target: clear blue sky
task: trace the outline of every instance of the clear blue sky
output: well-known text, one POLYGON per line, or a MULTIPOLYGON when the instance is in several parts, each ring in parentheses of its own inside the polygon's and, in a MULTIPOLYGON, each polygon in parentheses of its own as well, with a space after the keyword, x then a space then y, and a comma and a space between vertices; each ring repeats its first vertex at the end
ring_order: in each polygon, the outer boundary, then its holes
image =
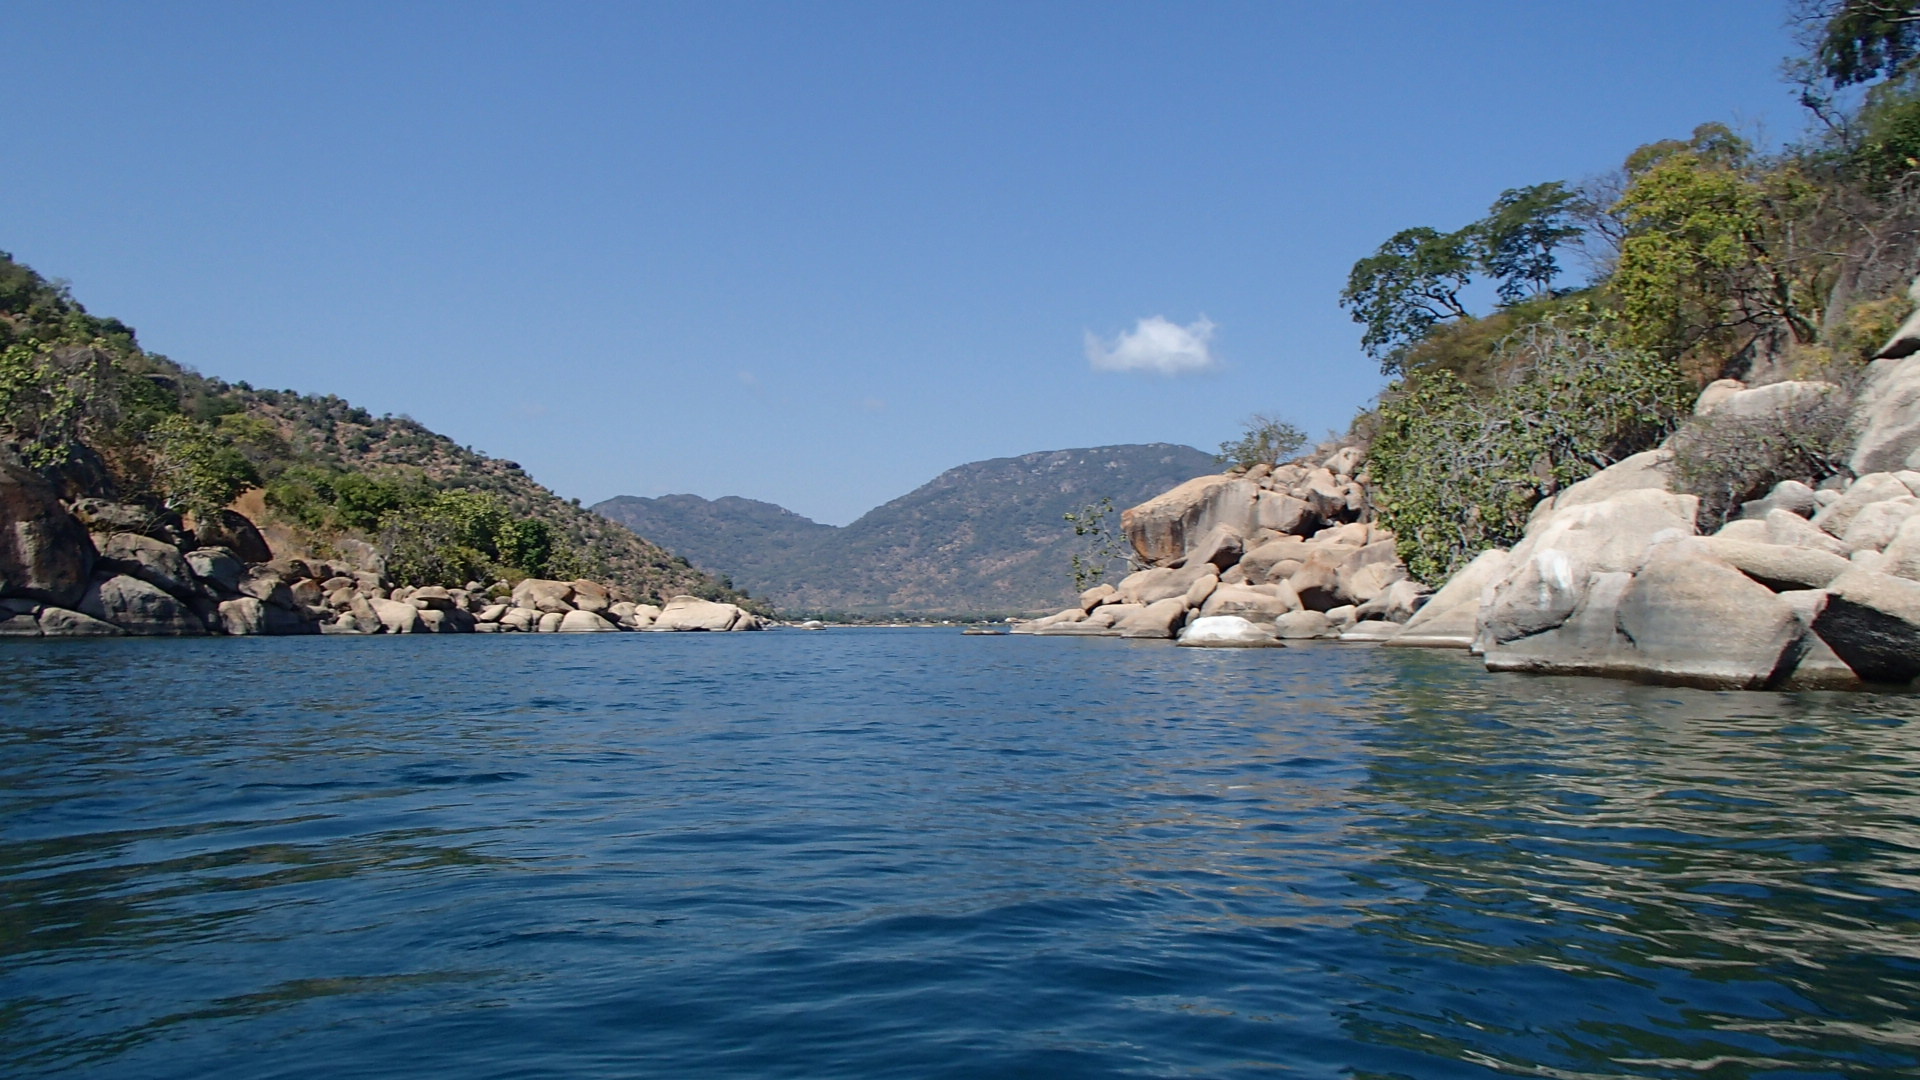
POLYGON ((1215 447, 1250 411, 1276 411, 1317 432, 1342 427, 1382 384, 1335 299, 1351 263, 1402 226, 1454 227, 1479 216, 1503 188, 1609 170, 1637 145, 1722 119, 1790 136, 1801 122, 1777 67, 1790 48, 1782 4, 1765 0, 1455 3, 1167 3, 195 4, 13 0, 6 8, 10 102, 0 165, 0 248, 71 284, 91 310, 133 323, 148 347, 230 381, 340 395, 377 412, 404 413, 590 503, 617 494, 745 494, 838 524, 965 461, 1045 449, 1157 440, 1215 447), (1158 315, 1175 328, 1211 325, 1206 368, 1181 374, 1095 369, 1086 335, 1113 361, 1121 334, 1158 315))

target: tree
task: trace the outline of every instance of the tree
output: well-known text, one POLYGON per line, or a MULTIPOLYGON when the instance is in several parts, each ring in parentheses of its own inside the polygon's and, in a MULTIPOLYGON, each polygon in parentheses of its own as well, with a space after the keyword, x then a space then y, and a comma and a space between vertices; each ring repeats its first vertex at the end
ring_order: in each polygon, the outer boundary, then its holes
POLYGON ((1555 250, 1581 235, 1584 230, 1575 222, 1574 211, 1581 197, 1558 181, 1505 190, 1493 204, 1487 217, 1473 227, 1477 237, 1481 267, 1500 282, 1496 292, 1502 303, 1510 305, 1531 297, 1548 294, 1559 271, 1555 250))
POLYGON ((1576 218, 1583 197, 1559 181, 1506 190, 1494 202, 1486 217, 1450 234, 1424 227, 1403 230, 1353 266, 1339 302, 1364 329, 1362 346, 1390 374, 1404 373, 1407 351, 1442 325, 1472 319, 1459 294, 1479 273, 1498 281, 1496 292, 1504 307, 1550 294, 1560 269, 1555 252, 1585 232, 1576 218))
POLYGON ((1628 228, 1611 286, 1620 301, 1625 331, 1633 343, 1679 357, 1692 354, 1695 374, 1709 378, 1759 340, 1783 328, 1798 345, 1816 340, 1824 290, 1820 275, 1830 261, 1815 245, 1808 225, 1820 192, 1791 162, 1774 166, 1755 160, 1748 147, 1720 125, 1702 125, 1687 144, 1668 141, 1641 148, 1627 161, 1631 180, 1617 207, 1628 228))
POLYGON ((17 442, 25 460, 34 468, 53 468, 70 462, 102 419, 100 412, 116 372, 107 353, 92 347, 45 348, 35 339, 0 348, 0 432, 17 442))
POLYGON ((1116 562, 1131 566, 1133 555, 1131 544, 1113 528, 1113 500, 1109 496, 1063 515, 1064 519, 1072 528, 1075 536, 1085 539, 1087 549, 1071 556, 1071 570, 1076 591, 1083 591, 1097 584, 1106 577, 1116 562))
POLYGON ((1836 89, 1862 84, 1901 73, 1920 53, 1920 0, 1805 0, 1796 6, 1794 21, 1806 29, 1813 64, 1819 75, 1836 89))
POLYGON ((1476 262, 1476 244, 1472 228, 1446 234, 1428 227, 1415 227, 1394 234, 1371 255, 1356 262, 1339 300, 1342 307, 1350 310, 1354 321, 1363 325, 1362 347, 1389 373, 1397 372, 1403 351, 1439 323, 1469 316, 1458 295, 1470 281, 1476 262))
MULTIPOLYGON (((556 552, 557 542, 549 525, 538 519, 526 518, 505 521, 501 526, 495 539, 499 560, 502 564, 531 576, 539 576, 545 573, 556 552)), ((733 588, 729 580, 722 584, 727 591, 733 588)))
POLYGON ((1308 441, 1305 432, 1291 423, 1263 414, 1255 414, 1244 421, 1244 431, 1240 438, 1222 442, 1216 460, 1223 464, 1247 468, 1259 464, 1276 465, 1299 450, 1308 441))
POLYGON ((176 414, 162 419, 148 435, 155 484, 169 509, 184 509, 203 517, 226 506, 242 492, 260 481, 251 462, 205 425, 176 414))
POLYGON ((388 512, 381 523, 381 541, 388 558, 389 573, 403 584, 442 583, 491 578, 505 573, 539 577, 562 572, 575 577, 579 561, 548 523, 537 519, 516 517, 498 497, 483 491, 457 489, 440 492, 424 503, 408 502, 388 512))

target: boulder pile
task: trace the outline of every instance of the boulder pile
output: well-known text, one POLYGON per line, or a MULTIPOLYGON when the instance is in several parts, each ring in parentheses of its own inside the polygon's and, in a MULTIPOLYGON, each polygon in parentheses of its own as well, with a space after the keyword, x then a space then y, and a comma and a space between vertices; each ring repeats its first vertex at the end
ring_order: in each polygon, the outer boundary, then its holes
POLYGON ((264 539, 245 517, 226 510, 202 523, 97 499, 82 499, 68 508, 40 474, 0 456, 0 637, 155 635, 169 636, 667 630, 758 630, 764 620, 734 605, 677 595, 662 606, 638 603, 618 588, 590 581, 524 580, 517 585, 392 587, 372 547, 347 541, 349 562, 273 558, 264 539))
MULTIPOLYGON (((1470 648, 1482 653, 1490 670, 1602 675, 1713 688, 1820 688, 1911 682, 1920 671, 1920 427, 1906 411, 1884 408, 1888 388, 1920 380, 1920 367, 1903 372, 1907 360, 1878 360, 1858 404, 1860 433, 1849 472, 1828 477, 1816 487, 1784 481, 1708 536, 1697 530, 1698 499, 1671 489, 1671 450, 1665 447, 1633 456, 1565 490, 1536 509, 1523 539, 1510 551, 1489 550, 1462 571, 1388 644, 1470 648)), ((1721 410, 1749 418, 1786 410, 1809 395, 1837 391, 1821 383, 1781 383, 1752 388, 1725 379, 1703 391, 1695 412, 1703 416, 1721 410)))
POLYGON ((1397 556, 1393 534, 1374 524, 1362 449, 1349 445, 1300 462, 1197 478, 1122 514, 1122 527, 1142 568, 1118 582, 1088 589, 1074 608, 1015 626, 1013 633, 1181 639, 1183 644, 1235 647, 1289 639, 1329 638, 1376 641, 1395 632, 1423 606, 1430 589, 1409 579, 1397 556), (1212 621, 1232 616, 1247 626, 1212 621))

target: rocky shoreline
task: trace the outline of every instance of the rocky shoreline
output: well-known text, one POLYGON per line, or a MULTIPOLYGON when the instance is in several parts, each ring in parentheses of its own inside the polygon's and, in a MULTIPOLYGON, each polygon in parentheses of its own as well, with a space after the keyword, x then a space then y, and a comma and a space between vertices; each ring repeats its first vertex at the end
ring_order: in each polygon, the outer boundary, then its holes
POLYGON ((1313 638, 1376 641, 1394 635, 1421 607, 1432 590, 1412 580, 1397 556, 1394 536, 1375 522, 1361 450, 1350 445, 1304 461, 1194 479, 1122 514, 1122 527, 1143 567, 1115 584, 1087 589, 1076 607, 1014 627, 1015 634, 1176 639, 1182 644, 1242 647, 1313 638))
POLYGON ((249 519, 228 509, 199 522, 94 498, 64 504, 48 480, 14 461, 0 462, 0 637, 154 636, 760 630, 767 621, 732 604, 679 595, 657 605, 639 602, 616 586, 585 580, 544 580, 407 587, 390 583, 378 553, 365 542, 343 540, 344 560, 277 558, 249 519))
MULTIPOLYGON (((1739 507, 1722 528, 1702 533, 1699 496, 1676 490, 1673 440, 1614 464, 1537 505, 1517 546, 1482 552, 1435 592, 1409 578, 1388 532, 1376 525, 1360 447, 1346 447, 1311 461, 1197 479, 1124 513, 1124 529, 1144 569, 1083 594, 1079 606, 1018 626, 1015 633, 1170 638, 1195 646, 1273 645, 1304 638, 1471 650, 1493 671, 1605 676, 1718 689, 1812 689, 1911 686, 1920 673, 1920 317, 1917 312, 1871 364, 1851 406, 1852 452, 1844 469, 1811 484, 1789 480, 1739 507)), ((1723 379, 1703 389, 1694 417, 1790 423, 1807 404, 1845 391, 1832 383, 1804 380, 1753 386, 1723 379)))

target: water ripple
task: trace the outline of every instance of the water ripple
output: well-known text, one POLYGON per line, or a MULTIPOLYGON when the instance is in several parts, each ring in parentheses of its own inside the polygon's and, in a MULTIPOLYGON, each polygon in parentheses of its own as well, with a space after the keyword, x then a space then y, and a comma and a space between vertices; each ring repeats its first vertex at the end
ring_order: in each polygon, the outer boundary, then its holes
POLYGON ((1920 1073, 1920 702, 1904 697, 1726 694, 1484 673, 1465 656, 1332 646, 1222 654, 1107 639, 975 639, 930 631, 808 634, 10 643, 0 651, 0 1060, 18 1075, 123 1077, 1126 1076, 1854 1078, 1920 1073))

